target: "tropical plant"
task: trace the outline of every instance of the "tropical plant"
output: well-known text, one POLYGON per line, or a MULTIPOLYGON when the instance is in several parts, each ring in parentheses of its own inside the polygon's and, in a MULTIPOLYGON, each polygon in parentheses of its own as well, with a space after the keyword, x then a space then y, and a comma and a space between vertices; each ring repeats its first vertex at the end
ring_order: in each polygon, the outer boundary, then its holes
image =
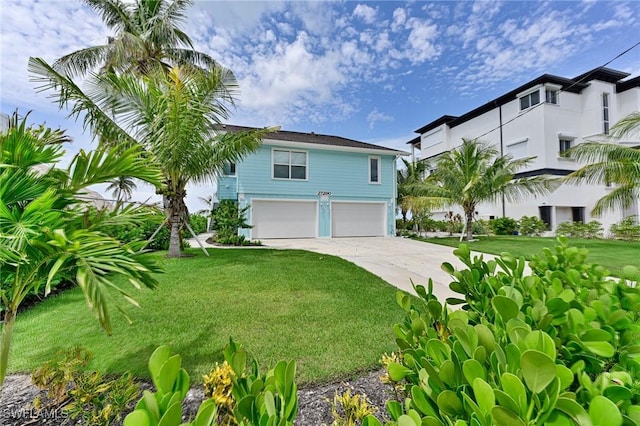
POLYGON ((122 201, 131 199, 133 192, 137 187, 135 181, 129 177, 123 176, 110 181, 110 185, 106 188, 107 191, 111 191, 114 197, 119 204, 122 201))
POLYGON ((226 199, 221 201, 212 214, 212 227, 215 232, 214 240, 222 244, 226 244, 241 245, 245 237, 237 240, 239 228, 251 228, 246 219, 246 213, 250 207, 240 208, 237 201, 226 199), (237 242, 240 244, 235 244, 237 242))
POLYGON ((214 426, 217 414, 217 408, 214 400, 208 399, 200 405, 194 422, 188 423, 182 423, 182 402, 189 390, 190 378, 186 370, 181 367, 181 356, 173 353, 169 347, 165 345, 157 348, 150 357, 148 365, 152 380, 156 389, 155 393, 145 389, 142 397, 136 405, 135 410, 126 416, 122 426, 214 426))
POLYGON ((394 425, 528 425, 634 425, 640 421, 640 350, 637 344, 640 333, 640 291, 637 287, 640 271, 634 266, 624 267, 624 280, 608 279, 608 271, 603 267, 586 263, 587 250, 568 246, 566 238, 559 238, 557 246, 533 257, 529 264, 532 273, 525 273, 525 260, 506 253, 489 261, 471 255, 470 247, 464 244, 453 252, 466 267, 457 271, 449 262, 441 265, 454 279, 449 288, 462 297, 446 299, 449 304, 462 304, 462 309, 451 311, 433 295, 433 284, 413 286, 420 299, 417 303, 407 293, 398 292, 397 301, 407 314, 404 321, 393 328, 402 356, 398 361, 387 364, 389 379, 405 386, 407 398, 403 402, 391 401, 386 405, 394 425))
POLYGON ((591 213, 595 216, 599 216, 606 210, 625 209, 637 202, 640 197, 640 150, 634 147, 621 145, 617 143, 621 139, 640 134, 640 112, 635 112, 622 119, 611 128, 610 136, 611 142, 587 142, 580 144, 568 151, 568 155, 577 161, 587 163, 583 167, 565 177, 566 182, 574 184, 584 183, 593 184, 605 184, 612 187, 608 194, 597 201, 591 213))
POLYGON ((638 216, 628 216, 623 219, 618 223, 612 224, 610 227, 610 232, 614 238, 619 239, 630 241, 635 241, 640 240, 640 224, 638 224, 638 216))
POLYGON ((423 182, 411 185, 412 190, 418 195, 424 196, 435 205, 446 206, 457 205, 463 208, 466 221, 466 240, 472 240, 472 224, 474 215, 478 205, 484 202, 496 202, 504 195, 505 200, 512 202, 519 200, 526 196, 548 193, 554 186, 555 181, 544 176, 514 179, 515 173, 532 162, 533 157, 514 159, 508 155, 500 156, 497 150, 476 140, 463 139, 462 145, 456 149, 444 153, 437 161, 437 169, 423 182))
POLYGON ((403 222, 407 222, 407 216, 410 211, 414 210, 417 200, 413 200, 413 194, 411 185, 423 181, 426 167, 423 161, 412 162, 402 158, 403 168, 397 171, 397 204, 400 208, 403 222))
POLYGON ((112 282, 111 273, 115 271, 137 288, 156 286, 155 272, 159 272, 159 267, 144 254, 140 253, 141 242, 123 244, 99 231, 99 227, 108 224, 134 224, 141 219, 138 209, 131 207, 113 213, 96 216, 90 221, 86 215, 86 203, 78 198, 88 186, 107 182, 120 176, 131 176, 153 184, 159 184, 160 176, 157 169, 151 168, 141 156, 138 148, 114 151, 79 152, 73 159, 67 171, 52 167, 64 154, 62 143, 68 141, 63 131, 27 126, 27 116, 20 120, 16 111, 10 119, 8 129, 0 133, 0 253, 0 298, 4 316, 0 349, 0 384, 4 381, 18 308, 27 295, 43 288, 48 295, 53 281, 62 277, 76 282, 84 294, 88 304, 107 333, 112 333, 108 304, 111 290, 120 293, 130 302, 136 303, 125 290, 112 282))
POLYGON ((547 224, 536 216, 523 216, 518 220, 519 231, 520 235, 529 236, 541 236, 548 228, 547 224))
POLYGON ((105 25, 115 33, 109 37, 106 44, 84 48, 66 55, 56 61, 53 66, 55 70, 63 74, 75 77, 85 76, 99 68, 102 72, 148 74, 160 69, 167 71, 176 65, 194 65, 209 69, 217 66, 215 60, 208 55, 194 50, 193 44, 188 35, 181 30, 180 26, 185 21, 187 8, 193 4, 193 0, 83 0, 84 3, 100 15, 105 25))
MULTIPOLYGON (((76 347, 64 351, 58 352, 55 358, 45 363, 32 374, 32 383, 39 388, 47 391, 48 403, 62 408, 72 420, 80 417, 85 425, 92 426, 101 426, 119 422, 130 403, 136 400, 140 394, 139 385, 134 382, 133 377, 130 373, 126 373, 113 379, 106 379, 101 373, 94 371, 84 371, 92 355, 87 349, 76 347)), ((35 408, 40 409, 43 405, 42 399, 38 395, 33 402, 35 408)))
POLYGON ((492 230, 495 235, 514 235, 518 230, 518 223, 515 219, 508 217, 500 217, 492 220, 489 223, 492 230))
POLYGON ((67 76, 58 73, 42 59, 31 57, 29 67, 34 79, 42 84, 41 90, 53 89, 59 91, 54 97, 61 108, 71 104, 72 117, 85 112, 85 123, 94 133, 104 136, 102 141, 111 144, 141 145, 150 160, 159 165, 163 175, 162 183, 156 187, 156 192, 164 196, 166 213, 171 229, 168 257, 180 257, 180 232, 188 216, 185 198, 187 184, 210 182, 226 163, 239 161, 243 156, 258 148, 262 136, 273 129, 235 132, 225 132, 221 125, 223 119, 227 119, 235 96, 237 85, 230 71, 219 66, 209 71, 193 67, 176 67, 167 72, 159 71, 140 77, 130 74, 119 76, 114 74, 94 75, 89 82, 89 88, 85 93, 67 76))

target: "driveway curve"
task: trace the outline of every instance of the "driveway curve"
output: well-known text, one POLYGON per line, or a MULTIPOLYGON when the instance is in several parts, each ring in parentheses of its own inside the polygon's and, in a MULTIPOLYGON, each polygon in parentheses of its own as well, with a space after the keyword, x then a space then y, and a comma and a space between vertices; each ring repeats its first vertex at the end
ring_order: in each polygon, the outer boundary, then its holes
MULTIPOLYGON (((427 285, 429 278, 433 279, 434 287, 434 294, 442 301, 448 297, 460 297, 448 288, 452 278, 440 268, 443 262, 448 262, 459 268, 464 265, 453 255, 453 248, 399 237, 360 237, 356 238, 299 239, 274 239, 262 240, 263 244, 269 247, 283 249, 297 249, 337 256, 349 261, 367 270, 400 289, 414 294, 411 283, 427 285)), ((488 259, 494 256, 485 255, 488 259)))

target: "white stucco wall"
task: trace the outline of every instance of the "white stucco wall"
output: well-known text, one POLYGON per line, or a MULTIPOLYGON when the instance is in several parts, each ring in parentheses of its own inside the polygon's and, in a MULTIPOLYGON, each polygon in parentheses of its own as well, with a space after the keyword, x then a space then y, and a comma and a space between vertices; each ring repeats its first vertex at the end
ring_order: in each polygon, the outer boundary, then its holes
MULTIPOLYGON (((502 106, 503 138, 504 153, 509 153, 509 145, 526 141, 526 155, 536 157, 523 172, 544 169, 576 170, 583 165, 559 156, 559 137, 572 138, 574 145, 590 140, 608 140, 603 133, 602 93, 609 93, 609 126, 632 112, 640 110, 640 88, 635 87, 616 94, 616 84, 593 80, 580 93, 560 92, 558 105, 542 103, 536 107, 521 111, 518 98, 502 106)), ((608 212, 599 217, 592 217, 591 211, 596 202, 612 190, 602 185, 587 185, 575 186, 563 185, 552 194, 505 205, 506 215, 517 219, 523 216, 539 216, 539 206, 552 206, 553 230, 559 223, 571 219, 571 207, 585 207, 585 221, 599 220, 607 232, 610 225, 631 214, 639 214, 638 202, 625 211, 608 212)), ((477 138, 496 147, 500 152, 499 111, 497 107, 490 111, 452 128, 443 124, 437 133, 442 142, 422 150, 421 158, 432 157, 457 147, 462 143, 462 138, 477 138)), ((480 217, 502 217, 502 203, 480 205, 477 210, 480 217)), ((640 144, 640 135, 636 135, 632 140, 626 141, 640 144)), ((544 101, 544 86, 540 85, 540 99, 544 101)), ((442 218, 443 212, 434 212, 434 218, 442 218)), ((429 141, 435 140, 432 129, 429 141)), ((455 212, 461 213, 461 209, 453 208, 455 212)), ((518 148, 523 149, 522 143, 518 148)))

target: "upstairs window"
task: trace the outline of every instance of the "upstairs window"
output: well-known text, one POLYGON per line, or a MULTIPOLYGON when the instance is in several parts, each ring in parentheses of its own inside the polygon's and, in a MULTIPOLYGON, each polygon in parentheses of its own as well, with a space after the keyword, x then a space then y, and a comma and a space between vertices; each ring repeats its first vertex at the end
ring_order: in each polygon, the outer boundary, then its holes
POLYGON ((307 153, 300 151, 294 151, 274 149, 272 154, 273 156, 273 178, 278 179, 301 180, 307 180, 307 153))
POLYGON ((377 184, 381 183, 381 164, 380 157, 369 157, 369 183, 377 184))
POLYGON ((559 154, 562 158, 563 157, 567 156, 567 151, 572 148, 573 143, 573 139, 560 137, 562 138, 559 138, 559 154))
POLYGON ((604 134, 608 135, 609 133, 610 128, 609 113, 609 94, 607 93, 603 93, 602 96, 603 129, 603 134, 604 134))
POLYGON ((556 105, 558 104, 558 100, 559 90, 547 89, 545 91, 545 102, 549 104, 552 104, 556 105))
POLYGON ((520 109, 521 111, 531 107, 540 103, 540 94, 539 90, 537 90, 533 92, 523 96, 520 99, 520 109))
POLYGON ((235 176, 236 174, 236 163, 234 162, 229 162, 231 163, 226 163, 223 169, 223 174, 226 176, 235 176))

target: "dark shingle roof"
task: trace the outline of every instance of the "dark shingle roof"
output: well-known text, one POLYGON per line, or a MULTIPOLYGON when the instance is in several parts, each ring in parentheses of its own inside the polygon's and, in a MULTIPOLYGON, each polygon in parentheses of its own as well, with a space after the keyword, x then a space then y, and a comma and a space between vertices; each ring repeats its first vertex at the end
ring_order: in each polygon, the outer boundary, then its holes
MULTIPOLYGON (((279 130, 279 131, 271 133, 265 136, 265 139, 316 144, 321 145, 335 146, 355 148, 371 150, 387 151, 391 154, 395 154, 403 155, 408 153, 394 149, 372 144, 358 141, 337 136, 300 132, 279 130)), ((232 125, 223 125, 222 129, 231 132, 254 130, 257 128, 232 125)))

